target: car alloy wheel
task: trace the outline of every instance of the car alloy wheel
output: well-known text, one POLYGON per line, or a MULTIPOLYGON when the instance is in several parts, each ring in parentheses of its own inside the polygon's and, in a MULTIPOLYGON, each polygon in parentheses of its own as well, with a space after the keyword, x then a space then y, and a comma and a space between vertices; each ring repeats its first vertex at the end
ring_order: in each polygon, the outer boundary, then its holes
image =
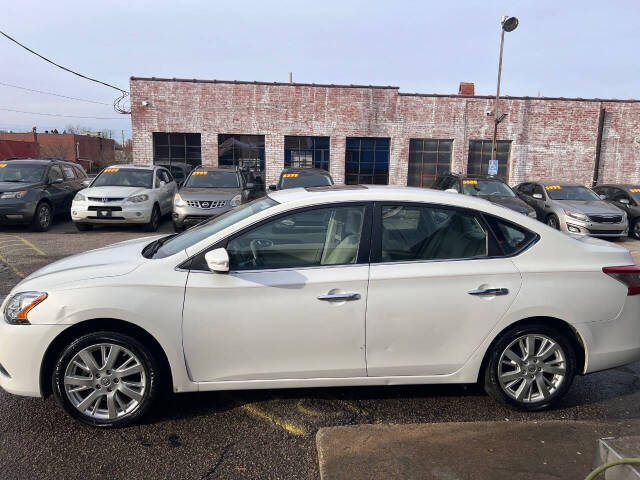
POLYGON ((156 205, 155 204, 152 210, 150 220, 148 224, 146 226, 146 230, 152 232, 153 232, 157 231, 159 227, 161 214, 158 206, 156 205))
POLYGON ((633 239, 634 238, 640 240, 640 219, 636 219, 633 223, 631 229, 633 239))
POLYGON ((539 334, 526 334, 512 341, 502 353, 498 366, 498 378, 502 389, 510 397, 519 402, 530 403, 542 402, 549 399, 560 387, 565 380, 567 372, 565 354, 560 345, 547 336, 539 334))
POLYGON ((35 214, 33 226, 35 230, 43 232, 48 230, 50 228, 52 221, 52 214, 50 206, 46 203, 43 202, 38 205, 35 214))
POLYGON ((113 343, 100 343, 86 347, 76 354, 70 361, 67 366, 64 377, 65 393, 72 405, 82 414, 89 417, 102 420, 114 420, 134 412, 140 405, 147 387, 147 381, 144 367, 138 357, 129 350, 113 343))

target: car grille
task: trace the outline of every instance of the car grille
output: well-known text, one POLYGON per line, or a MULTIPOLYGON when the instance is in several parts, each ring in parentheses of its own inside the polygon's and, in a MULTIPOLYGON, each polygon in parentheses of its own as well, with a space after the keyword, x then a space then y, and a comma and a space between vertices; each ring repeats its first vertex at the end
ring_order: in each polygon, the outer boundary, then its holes
POLYGON ((597 223, 619 223, 621 222, 623 217, 620 215, 589 215, 589 218, 592 222, 597 223))
POLYGON ((109 210, 113 212, 118 211, 122 211, 122 207, 118 206, 111 206, 107 207, 97 206, 89 206, 87 211, 96 211, 100 210, 101 211, 105 210, 109 210))
POLYGON ((189 215, 184 218, 184 222, 187 223, 198 223, 205 220, 212 218, 211 216, 203 215, 189 215))
POLYGON ((201 200, 187 200, 186 204, 190 207, 205 209, 211 209, 224 207, 226 204, 226 200, 211 201, 201 200))
POLYGON ((124 200, 124 198, 108 197, 88 197, 88 200, 91 201, 104 203, 119 202, 124 200))
POLYGON ((623 233, 623 230, 610 230, 592 229, 588 229, 589 233, 595 235, 619 235, 623 233))

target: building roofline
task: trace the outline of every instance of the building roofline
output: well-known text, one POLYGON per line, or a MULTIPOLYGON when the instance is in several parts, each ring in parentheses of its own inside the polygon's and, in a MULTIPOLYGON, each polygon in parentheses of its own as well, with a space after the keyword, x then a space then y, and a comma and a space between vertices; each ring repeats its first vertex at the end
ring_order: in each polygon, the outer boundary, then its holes
MULTIPOLYGON (((509 100, 542 100, 565 101, 601 102, 618 103, 640 103, 640 99, 611 99, 591 98, 569 97, 554 97, 510 96, 501 96, 500 99, 509 100)), ((398 92, 398 96, 423 97, 446 98, 457 98, 480 99, 495 100, 495 96, 489 95, 472 95, 444 94, 433 94, 411 93, 398 92)))
POLYGON ((229 80, 223 80, 213 79, 209 80, 201 79, 166 78, 150 77, 139 77, 131 76, 130 81, 147 81, 170 82, 203 83, 225 84, 248 85, 282 86, 297 86, 330 88, 366 88, 399 90, 399 87, 395 86, 358 85, 352 84, 348 85, 342 84, 330 84, 277 82, 253 81, 229 80))

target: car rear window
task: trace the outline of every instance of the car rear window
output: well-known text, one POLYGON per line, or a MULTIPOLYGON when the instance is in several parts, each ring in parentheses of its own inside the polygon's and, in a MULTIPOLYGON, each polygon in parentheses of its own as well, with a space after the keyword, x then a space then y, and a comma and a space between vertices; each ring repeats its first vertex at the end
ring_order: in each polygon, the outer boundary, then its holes
POLYGON ((520 226, 494 216, 488 215, 484 215, 491 228, 496 238, 498 244, 506 256, 511 256, 521 252, 537 240, 538 235, 520 226))

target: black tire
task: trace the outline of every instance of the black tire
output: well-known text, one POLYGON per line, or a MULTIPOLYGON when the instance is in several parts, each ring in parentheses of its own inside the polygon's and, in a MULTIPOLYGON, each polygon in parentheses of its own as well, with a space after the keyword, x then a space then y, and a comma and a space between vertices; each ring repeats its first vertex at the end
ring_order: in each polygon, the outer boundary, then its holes
MULTIPOLYGON (((108 331, 100 331, 81 336, 69 344, 57 357, 52 377, 52 389, 55 399, 66 411, 69 415, 80 422, 94 427, 105 428, 115 428, 124 427, 138 422, 151 410, 161 391, 162 385, 161 370, 157 360, 149 349, 137 340, 129 335, 108 331), (131 407, 131 411, 127 412, 122 407, 116 407, 117 417, 113 419, 91 416, 81 411, 75 406, 66 390, 64 381, 67 368, 77 368, 71 362, 77 354, 87 348, 107 343, 125 349, 136 357, 142 367, 144 374, 140 374, 138 383, 145 386, 137 405, 131 407)), ((125 380, 119 381, 117 371, 101 370, 96 370, 103 373, 89 374, 91 384, 96 380, 96 386, 82 390, 89 392, 85 398, 97 392, 104 392, 108 385, 113 389, 107 390, 126 404, 127 397, 120 392, 117 387, 126 384, 125 380), (105 379, 110 380, 106 384, 105 379)), ((89 403, 89 407, 98 403, 98 414, 107 407, 107 393, 103 393, 98 402, 89 403)), ((98 367, 105 367, 100 358, 93 356, 98 367)), ((125 359, 127 353, 123 350, 118 359, 125 359)), ((122 378, 133 378, 130 376, 122 378)))
POLYGON ((51 226, 53 219, 53 213, 50 205, 46 202, 42 201, 36 207, 31 225, 31 229, 34 231, 43 232, 47 231, 51 226))
POLYGON ((82 231, 89 231, 93 230, 93 225, 85 223, 83 223, 75 222, 75 227, 76 225, 77 230, 82 231))
MULTIPOLYGON (((488 394, 499 402, 516 410, 529 411, 540 411, 551 407, 563 398, 568 391, 575 376, 577 365, 574 343, 562 332, 552 327, 542 324, 531 324, 522 326, 516 326, 504 332, 494 344, 488 354, 484 372, 484 389, 488 394), (557 379, 555 374, 543 372, 535 372, 519 375, 521 379, 512 388, 518 387, 516 393, 529 381, 533 384, 533 390, 537 391, 536 395, 529 394, 529 399, 519 400, 505 390, 501 384, 499 377, 501 357, 510 345, 524 336, 532 336, 537 335, 546 337, 554 342, 560 347, 563 359, 559 364, 564 366, 564 377, 551 391, 547 391, 547 396, 542 395, 537 383, 540 376, 544 386, 545 378, 551 383, 557 379)), ((530 372, 529 368, 533 368, 543 364, 535 361, 535 357, 529 359, 532 364, 516 366, 506 363, 506 369, 514 368, 519 372, 530 372)), ((548 362, 544 362, 544 368, 548 368, 548 362)), ((509 370, 502 375, 513 373, 509 370)), ((537 340, 541 343, 533 345, 542 345, 542 340, 537 340)))
POLYGON ((555 214, 551 214, 547 217, 546 222, 546 224, 552 228, 557 229, 555 230, 560 230, 560 223, 558 218, 555 214))
POLYGON ((152 211, 149 223, 144 226, 144 230, 150 232, 154 232, 158 230, 160 223, 161 217, 161 213, 159 208, 157 204, 155 204, 152 211))
POLYGON ((173 226, 174 230, 176 233, 180 233, 180 232, 184 231, 184 227, 180 226, 178 226, 174 221, 173 226))
POLYGON ((634 218, 630 224, 629 229, 629 236, 637 240, 640 240, 640 218, 634 218))

